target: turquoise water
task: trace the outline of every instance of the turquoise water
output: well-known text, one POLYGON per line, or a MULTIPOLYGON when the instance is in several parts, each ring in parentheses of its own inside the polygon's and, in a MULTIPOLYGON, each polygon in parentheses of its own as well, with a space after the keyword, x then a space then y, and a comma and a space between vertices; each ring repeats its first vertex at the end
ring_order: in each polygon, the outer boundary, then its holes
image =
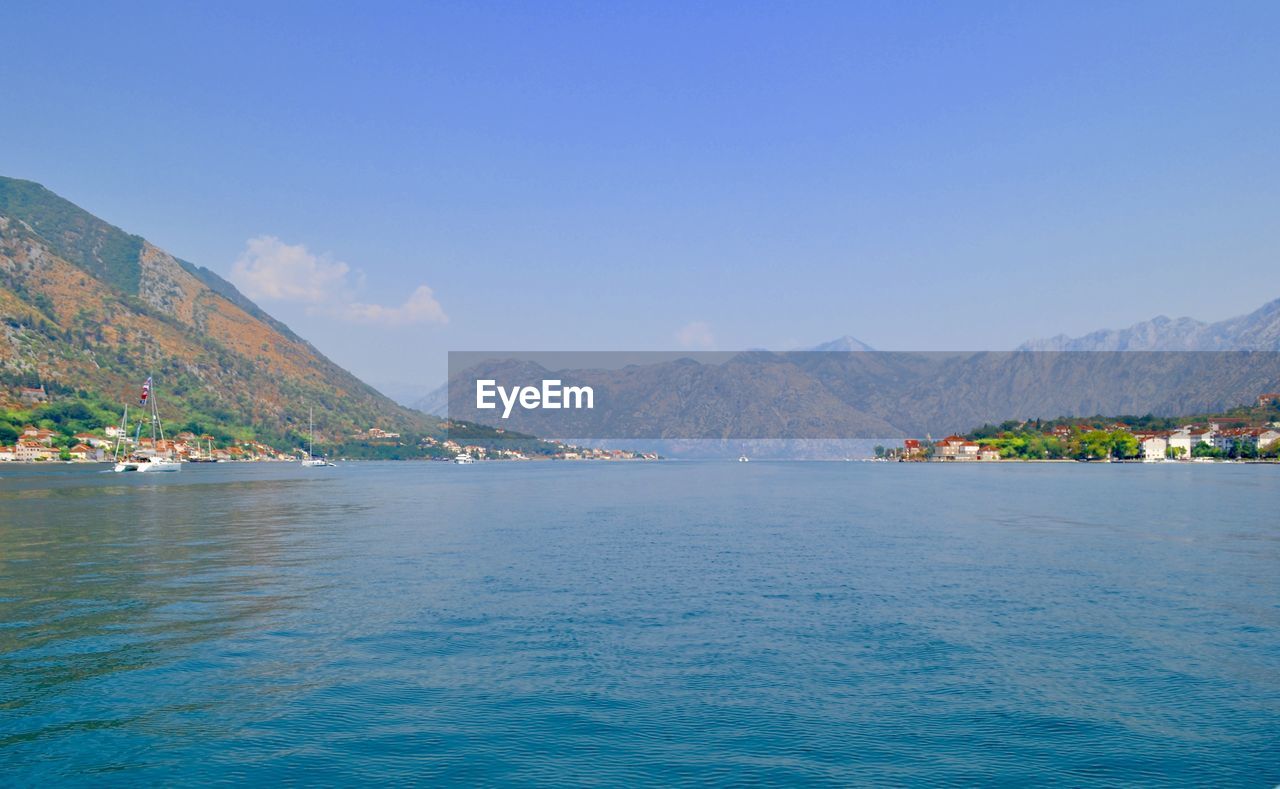
POLYGON ((254 781, 664 784, 685 782, 862 784, 1055 783, 1080 786, 1131 783, 1275 786, 1280 776, 1280 467, 1052 464, 987 467, 840 463, 672 463, 356 464, 311 471, 273 465, 188 466, 179 475, 111 475, 74 467, 0 468, 0 781, 9 785, 254 781))

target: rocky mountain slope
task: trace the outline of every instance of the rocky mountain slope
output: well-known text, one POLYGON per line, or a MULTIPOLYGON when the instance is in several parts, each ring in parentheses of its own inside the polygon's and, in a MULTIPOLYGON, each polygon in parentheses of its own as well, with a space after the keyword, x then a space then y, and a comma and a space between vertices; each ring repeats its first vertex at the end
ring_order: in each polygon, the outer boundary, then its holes
POLYGON ((44 385, 53 395, 79 393, 122 404, 135 398, 141 382, 151 374, 168 420, 238 426, 266 439, 281 438, 307 422, 307 407, 314 407, 318 430, 338 435, 372 426, 409 431, 431 429, 435 421, 391 401, 331 361, 212 272, 172 256, 143 239, 104 222, 34 182, 0 177, 0 400, 20 386, 44 385))

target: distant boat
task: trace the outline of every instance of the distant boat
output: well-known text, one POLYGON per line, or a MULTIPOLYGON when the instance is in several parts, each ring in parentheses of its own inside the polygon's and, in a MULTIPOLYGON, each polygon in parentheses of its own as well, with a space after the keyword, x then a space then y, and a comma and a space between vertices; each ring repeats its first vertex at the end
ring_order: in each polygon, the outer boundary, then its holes
POLYGON ((208 449, 200 454, 196 456, 188 458, 188 462, 195 463, 216 463, 221 461, 212 455, 212 441, 211 437, 208 441, 208 449))
POLYGON ((738 458, 738 462, 743 463, 750 462, 750 459, 744 454, 738 458))
POLYGON ((456 464, 471 464, 475 462, 473 458, 468 454, 464 453, 455 457, 453 462, 456 464))
POLYGON ((148 377, 142 388, 139 398, 140 405, 149 409, 148 417, 140 418, 135 433, 134 450, 132 454, 127 456, 123 453, 128 417, 128 407, 126 403, 116 446, 114 472, 176 472, 181 470, 180 461, 155 455, 158 442, 164 442, 163 426, 158 413, 157 401, 152 390, 152 378, 148 377), (151 455, 141 454, 141 432, 143 424, 149 421, 152 445, 151 455))
POLYGON ((306 458, 301 461, 301 467, 332 467, 336 465, 322 458, 317 458, 313 456, 314 433, 313 412, 313 408, 309 408, 309 440, 306 458))

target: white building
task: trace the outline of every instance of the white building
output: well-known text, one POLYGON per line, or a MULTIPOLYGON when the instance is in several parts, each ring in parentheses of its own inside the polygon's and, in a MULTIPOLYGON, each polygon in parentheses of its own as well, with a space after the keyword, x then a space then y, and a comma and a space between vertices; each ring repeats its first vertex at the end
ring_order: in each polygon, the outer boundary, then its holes
POLYGON ((952 435, 935 444, 935 459, 956 461, 963 460, 978 460, 979 445, 958 435, 952 435))
POLYGON ((1228 451, 1234 446, 1259 450, 1264 450, 1273 442, 1280 438, 1280 431, 1270 428, 1236 428, 1218 432, 1214 437, 1214 447, 1223 451, 1228 451))
POLYGON ((1166 440, 1168 447, 1175 450, 1180 448, 1183 450, 1182 457, 1186 458, 1190 458, 1192 453, 1193 444, 1190 429, 1184 428, 1169 435, 1166 440))
POLYGON ((1189 434, 1191 445, 1193 449, 1201 443, 1211 446, 1215 445, 1216 432, 1211 429, 1192 429, 1189 434))
POLYGON ((1166 458, 1166 451, 1169 445, 1168 441, 1164 436, 1156 434, 1144 434, 1136 436, 1139 440, 1142 456, 1146 460, 1162 460, 1166 458))
POLYGON ((17 461, 28 462, 39 460, 49 460, 57 456, 51 448, 33 440, 20 440, 15 445, 15 458, 17 461))

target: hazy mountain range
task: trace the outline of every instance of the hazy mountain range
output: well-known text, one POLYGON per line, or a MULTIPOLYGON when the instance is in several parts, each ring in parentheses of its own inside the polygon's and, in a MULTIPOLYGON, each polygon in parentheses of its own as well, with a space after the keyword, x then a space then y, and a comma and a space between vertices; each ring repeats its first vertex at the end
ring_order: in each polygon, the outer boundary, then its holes
POLYGON ((1260 393, 1280 390, 1280 353, 1119 352, 835 353, 757 351, 657 360, 651 363, 606 367, 607 358, 586 356, 582 366, 562 368, 554 355, 527 354, 519 358, 483 359, 452 375, 448 416, 548 437, 608 439, 859 439, 941 435, 1003 420, 1149 413, 1172 416, 1206 413, 1253 402, 1260 393), (565 386, 592 387, 595 402, 591 409, 512 409, 507 417, 476 407, 476 379, 491 379, 508 390, 558 378, 565 386))
MULTIPOLYGON (((1171 319, 1161 316, 1122 329, 1097 331, 1078 338, 1070 338, 1065 335, 1023 343, 1016 350, 1023 351, 1221 351, 1243 350, 1280 351, 1280 298, 1248 314, 1214 323, 1207 323, 1190 318, 1171 319)), ((871 345, 847 335, 831 341, 798 350, 825 352, 871 352, 875 350, 871 345)), ((440 414, 448 410, 448 385, 443 385, 414 403, 413 407, 428 413, 440 414)))
POLYGON ((1214 323, 1207 323, 1187 317, 1173 319, 1163 316, 1135 324, 1125 329, 1096 331, 1081 337, 1073 338, 1062 335, 1047 339, 1030 341, 1020 346, 1019 350, 1088 351, 1208 351, 1249 350, 1280 351, 1280 299, 1276 299, 1250 313, 1214 323))
MULTIPOLYGON (((1280 297, 1247 314, 1212 323, 1205 322, 1188 317, 1172 319, 1163 315, 1120 329, 1103 329, 1078 337, 1064 335, 1028 341, 1018 346, 1017 350, 1052 351, 1216 351, 1247 350, 1280 351, 1280 297)), ((874 350, 871 346, 851 336, 846 336, 802 350, 859 352, 874 350)))

